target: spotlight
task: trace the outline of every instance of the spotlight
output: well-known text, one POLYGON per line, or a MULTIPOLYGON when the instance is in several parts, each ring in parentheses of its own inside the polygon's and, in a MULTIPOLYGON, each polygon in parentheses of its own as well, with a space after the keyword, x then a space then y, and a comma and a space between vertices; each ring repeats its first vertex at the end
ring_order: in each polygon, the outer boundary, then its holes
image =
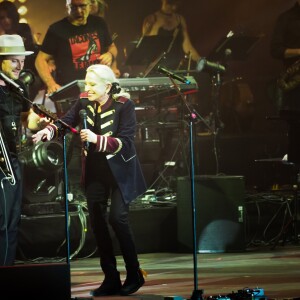
POLYGON ((28 24, 28 20, 25 18, 20 18, 19 23, 24 23, 28 24))
POLYGON ((216 73, 222 73, 226 71, 226 70, 225 66, 221 65, 219 62, 215 62, 209 61, 205 58, 201 58, 198 62, 196 68, 196 69, 198 72, 207 71, 212 71, 216 73))
POLYGON ((26 6, 25 5, 21 5, 18 9, 18 12, 20 16, 23 16, 27 14, 28 10, 26 6))
POLYGON ((62 167, 63 163, 63 149, 61 144, 57 142, 49 141, 47 142, 39 142, 31 148, 19 153, 19 158, 21 162, 25 166, 43 171, 48 174, 58 170, 62 167))

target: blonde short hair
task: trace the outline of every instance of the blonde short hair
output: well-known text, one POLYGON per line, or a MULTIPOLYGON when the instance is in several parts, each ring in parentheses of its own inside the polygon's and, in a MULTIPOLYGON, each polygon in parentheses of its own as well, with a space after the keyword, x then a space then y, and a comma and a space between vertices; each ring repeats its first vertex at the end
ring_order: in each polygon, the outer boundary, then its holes
MULTIPOLYGON (((118 85, 119 85, 119 81, 116 77, 112 69, 106 65, 100 64, 96 64, 88 67, 86 71, 87 73, 90 72, 94 73, 98 79, 103 81, 107 84, 111 84, 112 85, 114 83, 118 85)), ((119 92, 112 95, 114 99, 115 98, 121 97, 130 98, 130 94, 123 89, 121 87, 119 92)))

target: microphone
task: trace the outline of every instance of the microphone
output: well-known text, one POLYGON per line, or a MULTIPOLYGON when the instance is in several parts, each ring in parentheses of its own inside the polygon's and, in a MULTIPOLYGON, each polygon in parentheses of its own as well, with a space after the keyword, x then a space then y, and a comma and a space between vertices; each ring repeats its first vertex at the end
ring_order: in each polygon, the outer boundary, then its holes
MULTIPOLYGON (((80 117, 82 121, 82 127, 83 129, 87 129, 87 113, 85 109, 81 109, 79 112, 80 117)), ((90 142, 86 141, 84 143, 84 149, 87 151, 89 148, 89 143, 90 142)))
POLYGON ((160 66, 158 66, 157 69, 160 73, 165 74, 170 77, 179 81, 186 84, 191 84, 191 81, 184 77, 176 74, 175 73, 170 71, 171 70, 167 70, 167 69, 160 66))
POLYGON ((218 62, 208 61, 207 59, 203 58, 201 58, 198 62, 196 68, 197 71, 200 72, 205 71, 203 70, 208 70, 213 71, 219 73, 224 73, 226 70, 225 66, 222 65, 218 62))
POLYGON ((14 81, 2 72, 0 70, 0 77, 7 83, 15 87, 18 91, 22 93, 24 92, 23 88, 19 87, 21 86, 19 85, 14 81))
POLYGON ((229 57, 232 53, 232 50, 229 48, 227 48, 224 53, 225 55, 225 57, 229 57))

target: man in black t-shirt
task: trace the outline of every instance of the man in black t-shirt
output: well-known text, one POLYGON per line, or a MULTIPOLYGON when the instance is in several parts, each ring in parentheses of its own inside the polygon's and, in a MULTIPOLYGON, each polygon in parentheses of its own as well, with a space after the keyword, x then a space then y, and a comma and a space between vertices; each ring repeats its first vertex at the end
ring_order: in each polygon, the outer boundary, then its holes
POLYGON ((79 79, 84 79, 85 73, 88 66, 99 63, 110 66, 117 55, 117 49, 111 38, 107 25, 103 18, 89 15, 90 11, 90 0, 66 0, 68 16, 50 25, 40 49, 35 62, 36 68, 41 78, 46 85, 48 94, 53 93, 63 85, 79 79), (55 62, 55 79, 48 64, 51 60, 55 62))

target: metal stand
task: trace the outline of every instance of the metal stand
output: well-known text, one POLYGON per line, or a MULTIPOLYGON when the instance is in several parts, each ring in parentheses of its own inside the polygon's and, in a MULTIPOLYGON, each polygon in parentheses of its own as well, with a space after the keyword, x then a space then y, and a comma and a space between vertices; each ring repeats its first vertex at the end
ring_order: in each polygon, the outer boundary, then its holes
POLYGON ((285 243, 288 230, 289 229, 291 229, 292 233, 291 232, 292 238, 295 244, 298 244, 299 240, 298 233, 298 207, 299 195, 298 197, 299 189, 299 168, 296 163, 295 165, 294 163, 294 171, 297 170, 297 172, 294 172, 295 174, 294 182, 292 182, 292 188, 293 198, 291 201, 294 205, 291 207, 289 200, 286 200, 284 214, 284 224, 282 229, 276 238, 274 244, 271 248, 272 250, 276 248, 279 243, 281 238, 282 238, 282 245, 283 247, 285 243))
POLYGON ((195 185, 194 162, 194 153, 193 130, 195 118, 195 116, 192 112, 190 115, 189 131, 190 143, 190 167, 191 187, 191 191, 192 213, 193 235, 193 261, 194 269, 193 267, 194 273, 194 289, 191 298, 190 297, 191 300, 202 299, 203 292, 202 288, 200 291, 198 288, 197 256, 197 237, 196 233, 197 223, 196 217, 195 196, 195 185))
POLYGON ((218 142, 219 132, 224 126, 220 118, 219 105, 219 100, 220 88, 222 84, 221 76, 220 72, 216 72, 218 73, 212 75, 212 86, 213 84, 212 93, 212 98, 214 107, 213 109, 214 127, 213 125, 214 129, 213 131, 214 135, 214 151, 216 163, 216 174, 219 174, 219 153, 218 142))
POLYGON ((169 77, 173 84, 179 96, 180 96, 188 111, 189 121, 189 137, 190 141, 189 145, 190 151, 190 168, 191 190, 192 217, 193 243, 193 260, 194 282, 194 289, 192 293, 191 300, 202 300, 203 290, 198 288, 198 275, 197 268, 198 270, 197 261, 197 238, 196 234, 197 224, 196 212, 195 197, 195 188, 194 155, 194 124, 197 119, 197 113, 191 110, 184 96, 180 91, 178 86, 174 80, 170 75, 169 77))
POLYGON ((65 213, 65 223, 66 243, 66 262, 69 266, 70 262, 70 243, 69 224, 69 219, 68 200, 69 193, 68 190, 68 177, 67 166, 66 139, 66 135, 64 131, 63 138, 63 165, 64 185, 64 193, 65 213))

